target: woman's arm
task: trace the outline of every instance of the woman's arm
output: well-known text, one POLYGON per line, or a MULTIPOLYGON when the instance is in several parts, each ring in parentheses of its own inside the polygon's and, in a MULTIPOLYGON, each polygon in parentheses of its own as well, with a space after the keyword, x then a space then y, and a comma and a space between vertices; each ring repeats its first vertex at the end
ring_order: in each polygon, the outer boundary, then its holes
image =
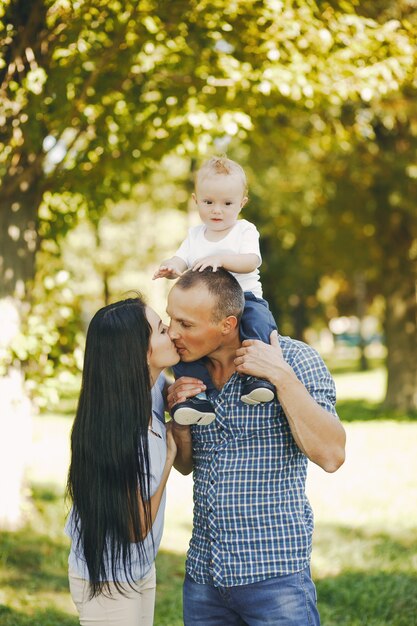
MULTIPOLYGON (((173 466, 177 451, 177 447, 170 427, 167 426, 167 454, 165 463, 160 482, 155 492, 151 497, 149 501, 150 511, 150 527, 145 515, 145 512, 142 500, 138 492, 138 503, 141 526, 141 540, 145 539, 154 523, 160 506, 164 490, 170 473, 173 466)), ((133 538, 133 541, 138 541, 138 538, 133 538)))
MULTIPOLYGON (((170 421, 172 431, 177 447, 177 453, 174 466, 182 475, 187 475, 191 473, 193 469, 192 444, 192 439, 190 427, 178 424, 173 420, 170 421)), ((167 403, 169 410, 176 404, 196 395, 205 389, 204 383, 199 379, 190 377, 181 377, 168 387, 167 394, 167 403)))
POLYGON ((177 454, 174 465, 175 469, 185 476, 191 473, 193 469, 192 444, 191 430, 189 426, 179 425, 173 420, 171 421, 173 434, 177 447, 177 454))

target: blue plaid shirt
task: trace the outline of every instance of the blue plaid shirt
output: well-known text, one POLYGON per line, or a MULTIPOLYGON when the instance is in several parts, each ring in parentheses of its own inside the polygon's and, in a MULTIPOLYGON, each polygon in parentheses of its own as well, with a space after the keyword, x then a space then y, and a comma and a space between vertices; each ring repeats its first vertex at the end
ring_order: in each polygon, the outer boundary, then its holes
MULTIPOLYGON (((210 397, 216 413, 216 420, 208 426, 192 426, 194 469, 194 516, 193 531, 187 556, 186 571, 198 583, 209 583, 219 586, 235 586, 254 583, 265 579, 299 571, 309 565, 312 545, 313 516, 311 507, 305 493, 307 459, 295 443, 282 408, 276 401, 249 407, 240 401, 242 386, 240 375, 234 373, 219 393, 213 392, 210 397)), ((284 357, 316 401, 335 416, 335 387, 331 375, 317 352, 305 344, 287 337, 279 337, 284 357)))

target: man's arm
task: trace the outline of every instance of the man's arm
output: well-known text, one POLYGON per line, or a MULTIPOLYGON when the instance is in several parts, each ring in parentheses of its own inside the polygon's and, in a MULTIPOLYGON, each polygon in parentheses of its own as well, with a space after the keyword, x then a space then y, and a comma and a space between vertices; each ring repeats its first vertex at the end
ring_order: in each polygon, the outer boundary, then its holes
POLYGON ((271 335, 271 345, 255 340, 246 340, 238 351, 235 361, 236 369, 239 373, 248 374, 269 380, 276 388, 279 401, 287 418, 293 437, 301 451, 312 461, 328 472, 334 472, 343 464, 345 457, 345 444, 346 438, 345 431, 339 420, 331 413, 322 407, 310 394, 305 386, 297 377, 291 366, 284 360, 277 334, 275 330, 271 335))

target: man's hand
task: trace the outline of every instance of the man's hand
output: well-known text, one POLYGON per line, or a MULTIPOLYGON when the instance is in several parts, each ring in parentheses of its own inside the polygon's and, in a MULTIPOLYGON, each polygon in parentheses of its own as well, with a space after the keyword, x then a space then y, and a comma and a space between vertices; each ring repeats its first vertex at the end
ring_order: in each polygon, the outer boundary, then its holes
POLYGON ((167 388, 167 402, 169 410, 176 404, 184 401, 188 398, 193 397, 206 389, 205 385, 200 379, 189 377, 180 377, 171 385, 167 388))
POLYGON ((237 350, 234 362, 236 367, 236 371, 242 374, 251 375, 260 378, 266 379, 276 386, 277 380, 280 370, 292 371, 290 366, 284 361, 282 350, 279 343, 278 333, 275 329, 270 336, 270 345, 258 340, 246 340, 242 342, 242 346, 237 350))

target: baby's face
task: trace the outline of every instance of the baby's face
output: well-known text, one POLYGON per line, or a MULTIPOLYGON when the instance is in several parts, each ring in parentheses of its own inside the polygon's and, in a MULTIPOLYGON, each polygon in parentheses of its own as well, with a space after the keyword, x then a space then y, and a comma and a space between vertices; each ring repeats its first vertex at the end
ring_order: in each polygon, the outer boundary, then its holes
POLYGON ((247 199, 242 181, 237 175, 223 174, 213 174, 202 179, 198 183, 194 197, 198 207, 200 217, 202 221, 206 226, 208 230, 219 232, 230 229, 236 222, 239 214, 247 199))

